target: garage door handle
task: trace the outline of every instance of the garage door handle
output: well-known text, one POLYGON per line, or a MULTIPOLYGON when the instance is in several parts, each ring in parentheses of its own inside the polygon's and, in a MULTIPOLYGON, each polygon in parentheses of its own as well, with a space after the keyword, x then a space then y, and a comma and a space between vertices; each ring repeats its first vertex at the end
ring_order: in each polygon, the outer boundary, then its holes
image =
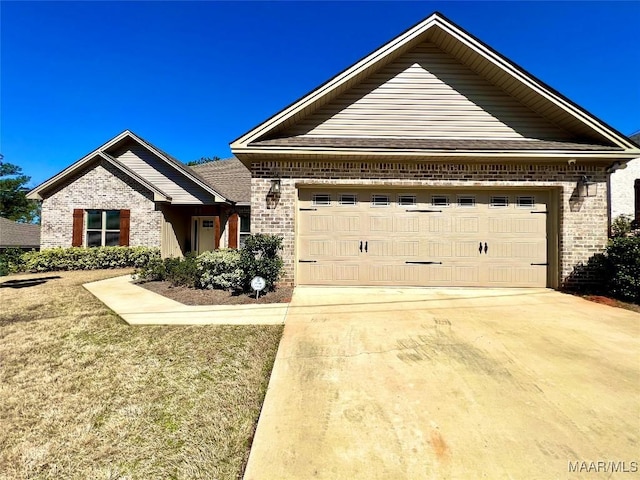
POLYGON ((359 249, 361 253, 363 250, 363 243, 361 240, 360 242, 359 249))
POLYGON ((368 242, 365 242, 365 248, 364 246, 365 250, 365 253, 369 252, 368 251, 368 242))
POLYGON ((484 248, 484 253, 487 254, 488 248, 488 246, 486 242, 485 241, 484 248))
POLYGON ((479 242, 479 253, 482 254, 482 242, 479 242))

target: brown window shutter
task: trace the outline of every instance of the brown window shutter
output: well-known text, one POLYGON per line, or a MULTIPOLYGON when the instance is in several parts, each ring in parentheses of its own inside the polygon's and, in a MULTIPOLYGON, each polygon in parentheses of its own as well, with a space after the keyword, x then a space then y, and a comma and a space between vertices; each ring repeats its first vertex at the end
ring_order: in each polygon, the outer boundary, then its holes
POLYGON ((120 211, 120 246, 129 246, 130 226, 130 210, 124 209, 120 211))
POLYGON ((238 249, 238 219, 239 217, 237 213, 233 213, 229 218, 228 224, 229 226, 228 248, 238 249))
POLYGON ((80 209, 74 209, 73 214, 72 247, 81 247, 82 245, 83 230, 84 210, 80 209))
POLYGON ((215 249, 219 249, 220 245, 221 227, 220 229, 220 217, 215 215, 214 220, 214 247, 215 249))

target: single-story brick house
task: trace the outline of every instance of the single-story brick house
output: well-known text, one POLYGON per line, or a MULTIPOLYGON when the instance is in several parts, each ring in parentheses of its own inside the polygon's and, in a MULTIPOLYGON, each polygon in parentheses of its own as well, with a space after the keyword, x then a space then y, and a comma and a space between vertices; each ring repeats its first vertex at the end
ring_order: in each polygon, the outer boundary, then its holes
POLYGON ((574 103, 437 12, 340 73, 231 143, 232 152, 251 172, 251 230, 283 236, 286 281, 299 285, 527 286, 556 288, 570 282, 589 281, 589 274, 579 267, 606 245, 608 230, 607 176, 616 166, 640 156, 640 149, 631 140, 574 103))
POLYGON ((0 217, 0 252, 10 248, 16 248, 24 250, 39 250, 40 246, 40 226, 35 224, 19 223, 6 218, 0 217))
MULTIPOLYGON (((640 224, 640 157, 628 162, 623 169, 617 170, 610 175, 609 189, 610 195, 610 216, 612 220, 619 216, 624 214, 633 218, 640 224)), ((640 132, 628 137, 636 143, 640 145, 640 132)))
POLYGON ((180 256, 192 251, 201 252, 221 247, 236 248, 249 233, 250 173, 236 158, 206 163, 189 167, 128 130, 123 132, 28 193, 29 198, 42 200, 42 222, 41 245, 43 249, 53 247, 123 245, 159 247, 163 256, 180 256))

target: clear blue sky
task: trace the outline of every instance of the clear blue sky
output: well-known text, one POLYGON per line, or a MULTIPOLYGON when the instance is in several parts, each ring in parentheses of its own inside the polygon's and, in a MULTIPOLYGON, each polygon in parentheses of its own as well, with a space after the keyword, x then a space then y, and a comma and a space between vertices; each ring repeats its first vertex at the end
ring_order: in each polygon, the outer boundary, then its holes
POLYGON ((267 2, 0 2, 0 6, 1 38, 1 116, 0 149, 6 161, 22 166, 34 187, 125 129, 130 129, 184 162, 206 156, 230 156, 229 142, 436 10, 626 135, 640 130, 640 2, 267 2))

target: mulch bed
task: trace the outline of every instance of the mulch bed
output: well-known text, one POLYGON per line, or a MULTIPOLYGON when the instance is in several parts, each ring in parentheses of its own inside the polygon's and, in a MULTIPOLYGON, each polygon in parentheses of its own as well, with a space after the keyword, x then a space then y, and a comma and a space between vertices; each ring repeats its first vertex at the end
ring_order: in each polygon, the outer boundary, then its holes
POLYGON ((601 304, 614 307, 621 308, 633 311, 640 314, 640 305, 629 303, 603 296, 595 295, 583 295, 583 298, 590 301, 601 304))
POLYGON ((262 292, 256 300, 255 292, 251 295, 247 294, 233 295, 227 291, 219 290, 207 290, 197 289, 180 286, 173 286, 168 282, 152 281, 154 282, 141 282, 136 284, 151 291, 186 305, 234 305, 257 304, 282 303, 289 303, 294 289, 290 287, 281 287, 272 292, 262 292))

